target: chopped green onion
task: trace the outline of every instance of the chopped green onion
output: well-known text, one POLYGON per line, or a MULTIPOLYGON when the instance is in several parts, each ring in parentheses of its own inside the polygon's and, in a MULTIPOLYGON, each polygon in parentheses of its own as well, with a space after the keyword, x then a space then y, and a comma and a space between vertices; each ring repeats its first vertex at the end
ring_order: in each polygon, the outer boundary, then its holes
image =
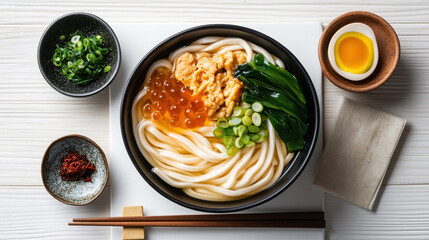
POLYGON ((224 136, 223 138, 223 142, 225 146, 230 147, 234 142, 234 137, 232 136, 224 136))
POLYGON ((232 128, 231 127, 227 127, 229 128, 224 129, 224 136, 234 136, 234 132, 232 128))
POLYGON ((250 135, 249 133, 250 139, 251 141, 256 142, 260 139, 260 135, 259 134, 255 134, 251 133, 250 135))
POLYGON ((264 129, 265 130, 261 130, 259 133, 260 137, 265 138, 269 137, 268 136, 268 131, 264 129))
POLYGON ((86 59, 90 62, 95 62, 96 58, 94 54, 89 53, 89 54, 86 55, 86 59))
POLYGON ((259 102, 254 102, 252 105, 252 110, 256 112, 258 112, 258 113, 263 111, 263 105, 259 102))
POLYGON ((251 107, 251 104, 248 103, 243 101, 241 105, 244 109, 247 109, 251 107))
POLYGON ((256 143, 259 143, 264 142, 267 138, 260 137, 259 140, 256 141, 256 143))
POLYGON ((235 143, 235 147, 236 147, 240 149, 244 147, 244 143, 241 142, 240 138, 236 138, 235 143))
POLYGON ((53 60, 53 64, 56 66, 61 66, 61 59, 58 57, 57 57, 53 60))
POLYGON ((248 135, 243 135, 240 139, 240 140, 243 144, 248 145, 246 144, 250 142, 250 136, 248 135))
POLYGON ((227 149, 227 154, 230 156, 232 156, 236 154, 237 152, 238 154, 239 149, 233 145, 227 149))
POLYGON ((84 38, 82 41, 84 46, 87 47, 88 47, 88 46, 90 42, 87 38, 84 38))
POLYGON ((251 109, 246 109, 244 114, 245 116, 249 116, 249 117, 253 114, 253 110, 251 109))
POLYGON ((247 129, 244 125, 240 125, 239 127, 238 125, 238 131, 237 129, 238 133, 238 137, 239 136, 241 137, 242 135, 247 133, 247 129))
POLYGON ((233 129, 234 135, 237 135, 238 137, 238 126, 234 126, 233 129))
POLYGON ((236 126, 240 124, 242 120, 239 118, 234 118, 230 120, 229 119, 228 124, 231 126, 236 126))
POLYGON ((229 126, 227 120, 223 117, 221 118, 219 118, 216 124, 218 126, 216 127, 223 128, 228 128, 229 126))
POLYGON ((248 125, 248 129, 250 133, 257 133, 261 130, 260 129, 259 127, 254 125, 250 125, 249 127, 248 125))
POLYGON ((242 119, 243 124, 246 126, 250 126, 252 123, 252 119, 248 116, 244 116, 242 119))
MULTIPOLYGON (((60 46, 57 43, 52 59, 53 64, 61 69, 62 74, 68 78, 68 79, 77 84, 86 84, 99 77, 104 73, 111 71, 111 66, 106 66, 104 55, 108 54, 109 50, 108 48, 104 48, 101 43, 101 35, 98 39, 95 37, 84 37, 80 31, 77 31, 71 35, 69 41, 61 43, 65 46, 60 46)), ((60 41, 66 40, 66 36, 60 36, 60 41)))
POLYGON ((256 112, 252 114, 252 120, 254 125, 256 126, 260 126, 262 122, 261 115, 258 113, 256 112))
POLYGON ((75 44, 79 41, 80 37, 79 35, 76 35, 72 37, 70 41, 75 44))
POLYGON ((249 141, 246 145, 246 147, 250 147, 255 145, 256 144, 252 141, 249 141))
POLYGON ((241 107, 237 106, 235 106, 233 111, 233 115, 237 117, 240 117, 244 115, 244 111, 241 107))
POLYGON ((213 131, 213 135, 217 138, 221 138, 224 137, 224 129, 220 128, 215 128, 213 131))

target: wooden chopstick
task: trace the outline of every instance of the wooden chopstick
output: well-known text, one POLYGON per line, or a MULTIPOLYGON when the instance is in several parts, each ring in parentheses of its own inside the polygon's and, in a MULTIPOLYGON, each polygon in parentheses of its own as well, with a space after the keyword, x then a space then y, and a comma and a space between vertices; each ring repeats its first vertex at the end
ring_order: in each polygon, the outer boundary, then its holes
POLYGON ((324 212, 299 212, 297 213, 269 213, 247 214, 224 214, 202 215, 177 215, 155 216, 131 217, 117 217, 95 218, 81 218, 73 219, 74 222, 68 224, 70 225, 91 226, 111 226, 134 227, 249 227, 253 228, 257 227, 270 228, 325 228, 324 212))
POLYGON ((122 217, 113 217, 91 218, 77 218, 73 219, 73 222, 116 222, 139 221, 207 221, 220 220, 218 221, 227 220, 231 221, 252 220, 313 220, 324 219, 324 212, 288 212, 286 213, 261 213, 239 214, 216 214, 194 215, 174 215, 152 216, 144 216, 122 217))
POLYGON ((149 222, 75 222, 69 223, 69 225, 90 226, 111 226, 134 227, 236 227, 259 228, 325 228, 325 220, 265 220, 233 221, 225 220, 223 221, 169 221, 157 222, 153 221, 149 222))

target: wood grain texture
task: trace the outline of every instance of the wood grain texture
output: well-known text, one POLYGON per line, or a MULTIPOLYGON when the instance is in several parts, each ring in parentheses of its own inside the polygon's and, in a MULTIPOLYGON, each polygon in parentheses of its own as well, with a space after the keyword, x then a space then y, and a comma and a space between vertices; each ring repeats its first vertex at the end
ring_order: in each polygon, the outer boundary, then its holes
POLYGON ((175 22, 183 21, 220 22, 231 23, 238 21, 319 21, 325 24, 344 12, 362 10, 374 12, 392 23, 400 38, 402 49, 401 59, 397 70, 391 79, 378 89, 364 94, 349 93, 336 87, 324 79, 325 138, 334 130, 335 109, 340 94, 407 119, 408 123, 392 162, 384 184, 390 185, 385 187, 376 213, 369 212, 330 196, 325 198, 328 239, 429 239, 429 185, 428 169, 429 113, 427 106, 429 87, 427 76, 429 72, 429 1, 423 0, 402 1, 344 0, 264 1, 228 0, 157 1, 153 0, 97 1, 60 1, 5 0, 0 2, 0 239, 107 239, 110 231, 99 228, 88 228, 70 229, 64 224, 73 217, 108 216, 108 195, 104 194, 93 204, 83 207, 66 206, 56 201, 41 187, 40 162, 46 147, 56 138, 71 133, 83 134, 93 139, 108 153, 109 140, 108 123, 108 90, 89 98, 77 99, 64 96, 49 87, 40 74, 36 60, 36 50, 40 36, 47 25, 60 15, 75 11, 84 11, 93 13, 112 23, 175 22))
POLYGON ((382 193, 379 206, 374 213, 370 211, 350 204, 344 201, 329 195, 325 193, 325 212, 327 223, 328 240, 342 240, 346 239, 350 240, 371 239, 380 240, 413 239, 423 239, 427 240, 429 237, 429 186, 425 185, 396 185, 383 187, 380 191, 382 193))
POLYGON ((270 0, 266 1, 254 0, 220 0, 216 1, 208 0, 174 1, 175 0, 147 1, 132 0, 118 1, 110 0, 106 1, 102 0, 91 1, 79 0, 71 2, 63 0, 51 2, 47 0, 35 2, 31 0, 8 0, 0 2, 0 8, 5 12, 0 17, 0 24, 24 25, 46 24, 63 14, 75 11, 84 11, 93 13, 110 22, 134 22, 138 23, 149 22, 192 21, 218 21, 223 22, 242 21, 314 21, 326 23, 342 13, 357 10, 370 11, 383 16, 392 23, 429 22, 429 1, 415 0, 411 3, 400 0, 383 1, 365 0, 358 1, 350 0, 332 0, 320 1, 314 0, 294 1, 270 0))
POLYGON ((37 45, 41 34, 46 26, 1 26, 0 31, 0 146, 0 185, 42 185, 40 174, 40 163, 46 149, 52 141, 62 136, 70 134, 79 134, 87 136, 93 140, 108 154, 109 123, 108 116, 108 91, 106 90, 94 96, 83 98, 73 98, 65 96, 57 92, 49 86, 40 73, 37 63, 37 45))
POLYGON ((98 239, 109 239, 109 232, 107 228, 87 227, 70 227, 66 225, 75 217, 79 216, 83 217, 98 216, 107 216, 110 212, 110 189, 107 187, 103 193, 95 201, 88 205, 84 206, 72 206, 61 203, 50 196, 43 187, 8 187, 0 186, 0 239, 50 239, 54 240, 85 239, 91 240, 98 239))

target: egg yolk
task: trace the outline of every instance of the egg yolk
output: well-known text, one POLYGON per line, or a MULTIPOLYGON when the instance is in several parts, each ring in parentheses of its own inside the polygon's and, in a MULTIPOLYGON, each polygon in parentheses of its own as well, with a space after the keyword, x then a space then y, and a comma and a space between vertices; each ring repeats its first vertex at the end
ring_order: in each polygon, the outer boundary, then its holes
POLYGON ((342 70, 354 74, 362 74, 368 71, 371 67, 374 61, 374 52, 373 43, 371 39, 365 35, 361 33, 357 32, 348 32, 341 35, 336 42, 334 48, 335 62, 336 60, 337 66, 342 70))

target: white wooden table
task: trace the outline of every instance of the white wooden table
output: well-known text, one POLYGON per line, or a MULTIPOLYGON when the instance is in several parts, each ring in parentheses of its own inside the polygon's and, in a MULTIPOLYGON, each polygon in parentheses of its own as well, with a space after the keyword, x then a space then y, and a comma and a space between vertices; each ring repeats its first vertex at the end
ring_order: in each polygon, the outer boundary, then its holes
POLYGON ((343 95, 407 119, 407 126, 394 156, 382 188, 378 206, 375 212, 366 211, 329 195, 325 195, 325 207, 327 223, 326 239, 429 239, 429 123, 429 111, 426 103, 429 97, 429 0, 392 0, 388 1, 362 0, 358 1, 344 0, 319 1, 315 0, 295 1, 251 1, 203 0, 182 2, 153 0, 149 1, 100 1, 63 1, 1 0, 0 5, 0 239, 108 239, 109 231, 105 228, 66 227, 66 223, 76 216, 107 216, 109 212, 109 188, 92 204, 82 207, 69 206, 58 202, 45 191, 41 181, 40 164, 44 151, 51 141, 66 134, 77 133, 85 135, 93 139, 109 154, 108 89, 90 98, 79 99, 63 96, 51 88, 45 81, 38 70, 36 58, 37 44, 44 29, 56 18, 68 12, 83 11, 94 13, 110 23, 184 22, 192 21, 233 23, 237 21, 320 21, 325 25, 342 13, 355 10, 364 10, 374 12, 389 21, 398 33, 402 48, 401 59, 398 67, 391 79, 377 90, 367 93, 350 93, 339 89, 324 79, 324 115, 325 137, 333 130, 334 113, 339 96, 343 95))

